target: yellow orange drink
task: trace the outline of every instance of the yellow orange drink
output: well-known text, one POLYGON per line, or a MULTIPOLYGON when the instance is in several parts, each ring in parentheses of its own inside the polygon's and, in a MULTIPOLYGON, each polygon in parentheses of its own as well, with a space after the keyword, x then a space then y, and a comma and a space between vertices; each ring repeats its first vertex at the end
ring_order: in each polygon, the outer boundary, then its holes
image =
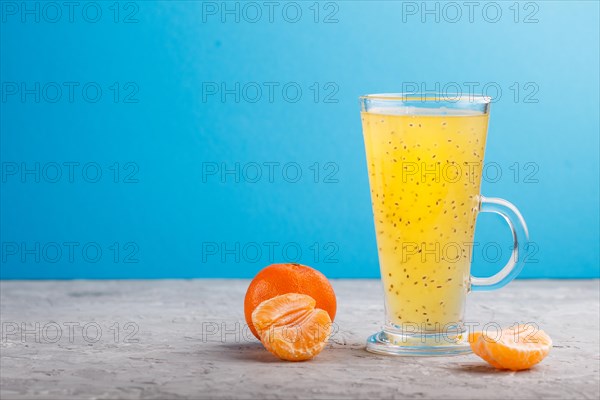
POLYGON ((439 331, 442 327, 461 322, 469 282, 471 249, 477 212, 488 119, 488 115, 464 110, 438 111, 424 109, 412 114, 394 113, 361 112, 381 273, 385 291, 386 314, 391 324, 402 326, 407 323, 416 324, 424 331, 439 331))

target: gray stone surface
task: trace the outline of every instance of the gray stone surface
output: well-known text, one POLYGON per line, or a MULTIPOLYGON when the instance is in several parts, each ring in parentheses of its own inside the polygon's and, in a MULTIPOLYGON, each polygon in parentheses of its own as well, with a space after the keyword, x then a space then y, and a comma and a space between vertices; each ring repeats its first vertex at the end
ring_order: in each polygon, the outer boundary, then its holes
POLYGON ((383 318, 382 296, 379 282, 370 280, 334 280, 338 301, 337 332, 326 349, 313 361, 298 363, 283 362, 276 359, 255 340, 244 335, 243 300, 248 280, 158 280, 154 281, 80 281, 0 282, 2 335, 0 346, 1 399, 205 398, 467 398, 490 399, 531 398, 599 398, 599 281, 518 281, 499 291, 470 294, 467 320, 509 325, 515 322, 535 321, 554 339, 554 347, 547 359, 532 370, 519 372, 495 371, 474 355, 433 358, 401 358, 369 354, 364 349, 365 338, 378 329, 383 318), (23 334, 22 323, 30 332, 23 334))

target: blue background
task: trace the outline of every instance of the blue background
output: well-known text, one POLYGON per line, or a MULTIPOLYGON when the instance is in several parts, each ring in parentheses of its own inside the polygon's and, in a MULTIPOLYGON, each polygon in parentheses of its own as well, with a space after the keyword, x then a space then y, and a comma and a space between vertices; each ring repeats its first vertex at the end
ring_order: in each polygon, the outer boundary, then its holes
MULTIPOLYGON (((426 84, 428 90, 454 82, 467 91, 466 82, 477 82, 476 94, 487 84, 494 99, 485 161, 501 167, 502 177, 483 181, 482 194, 507 198, 521 208, 537 250, 529 259, 521 277, 599 277, 599 2, 540 1, 520 4, 516 21, 513 2, 498 2, 503 16, 493 24, 496 7, 482 11, 488 2, 481 2, 470 22, 466 7, 456 23, 454 10, 440 8, 440 19, 419 12, 423 3, 348 1, 319 3, 316 23, 314 1, 298 3, 303 15, 297 23, 288 22, 281 13, 287 2, 280 2, 270 23, 268 9, 259 2, 263 17, 254 23, 255 11, 238 2, 241 14, 220 14, 223 2, 176 1, 121 2, 116 23, 113 2, 96 2, 103 14, 96 24, 82 18, 83 1, 70 20, 66 10, 56 23, 54 10, 40 3, 40 22, 27 13, 22 22, 21 3, 2 2, 0 70, 2 85, 0 154, 3 166, 0 231, 2 244, 1 278, 97 278, 250 277, 270 262, 295 260, 317 267, 329 277, 379 277, 357 96, 367 93, 401 91, 413 82, 426 84), (222 97, 205 92, 215 84, 234 89, 237 81, 248 92, 222 97), (102 88, 102 97, 94 103, 80 91, 88 81, 102 88), (240 174, 206 175, 209 167, 234 169, 239 162, 240 174), (40 82, 40 102, 30 94, 21 99, 21 83, 32 89, 40 82), (39 162, 40 182, 32 175, 21 176, 22 167, 33 168, 39 162), (53 103, 52 81, 64 86, 61 99, 53 103), (81 170, 85 163, 101 167, 101 180, 92 183, 96 169, 81 170), (64 82, 79 82, 70 102, 64 82), (79 162, 71 183, 65 162, 79 162), (264 81, 278 84, 271 102, 264 81), (256 94, 252 81, 263 87, 262 95, 253 103, 256 94), (271 183, 267 163, 277 163, 271 183), (55 162, 62 166, 62 176, 55 180, 55 162), (292 81, 287 99, 280 90, 292 81), (293 88, 300 86, 302 94, 296 102, 293 88), (115 82, 119 84, 119 100, 114 100, 115 82), (258 163, 262 176, 254 183, 258 163), (294 183, 298 166, 303 176, 294 183)), ((497 218, 483 214, 478 220, 477 242, 498 242, 505 251, 495 263, 476 250, 474 272, 492 274, 508 259, 509 231, 497 218)), ((286 6, 288 21, 294 18, 296 7, 286 6)), ((87 8, 89 20, 96 8, 87 8)))

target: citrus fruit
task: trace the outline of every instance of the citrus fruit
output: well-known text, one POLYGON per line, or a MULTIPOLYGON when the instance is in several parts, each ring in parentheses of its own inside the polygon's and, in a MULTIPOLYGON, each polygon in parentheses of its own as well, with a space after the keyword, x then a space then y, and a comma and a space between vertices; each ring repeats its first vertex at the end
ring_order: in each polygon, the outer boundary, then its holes
POLYGON ((540 362, 547 356, 552 346, 552 339, 543 331, 539 330, 531 324, 519 325, 501 330, 496 338, 492 337, 482 332, 475 332, 469 335, 469 340, 472 351, 497 369, 508 369, 514 371, 528 369, 540 362))
POLYGON ((485 339, 479 340, 483 334, 483 333, 479 331, 470 334, 469 339, 470 345, 473 352, 494 367, 500 369, 504 368, 499 364, 487 353, 487 349, 485 346, 487 342, 485 339))
POLYGON ((259 272, 251 282, 247 290, 244 302, 244 309, 246 322, 254 336, 260 339, 252 321, 252 314, 256 307, 264 301, 283 294, 290 293, 306 294, 316 300, 316 307, 327 312, 332 322, 336 313, 336 298, 331 284, 323 274, 312 268, 304 265, 292 263, 269 265, 259 272))
POLYGON ((331 319, 326 311, 316 308, 316 300, 306 294, 287 293, 264 301, 257 306, 251 315, 253 323, 265 348, 273 354, 282 359, 292 361, 301 361, 311 359, 322 351, 325 346, 331 330, 331 319))

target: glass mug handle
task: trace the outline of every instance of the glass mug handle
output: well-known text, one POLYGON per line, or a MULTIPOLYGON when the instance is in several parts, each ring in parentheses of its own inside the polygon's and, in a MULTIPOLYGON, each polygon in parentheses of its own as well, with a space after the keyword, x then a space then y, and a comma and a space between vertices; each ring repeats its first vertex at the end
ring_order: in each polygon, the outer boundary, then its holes
POLYGON ((480 212, 489 212, 501 215, 508 224, 512 232, 513 240, 513 247, 511 256, 508 262, 499 272, 492 276, 488 277, 475 277, 471 275, 471 291, 488 291, 497 289, 503 287, 515 278, 523 268, 525 259, 524 253, 527 249, 529 242, 528 228, 521 214, 514 204, 500 198, 487 198, 480 195, 480 212))

